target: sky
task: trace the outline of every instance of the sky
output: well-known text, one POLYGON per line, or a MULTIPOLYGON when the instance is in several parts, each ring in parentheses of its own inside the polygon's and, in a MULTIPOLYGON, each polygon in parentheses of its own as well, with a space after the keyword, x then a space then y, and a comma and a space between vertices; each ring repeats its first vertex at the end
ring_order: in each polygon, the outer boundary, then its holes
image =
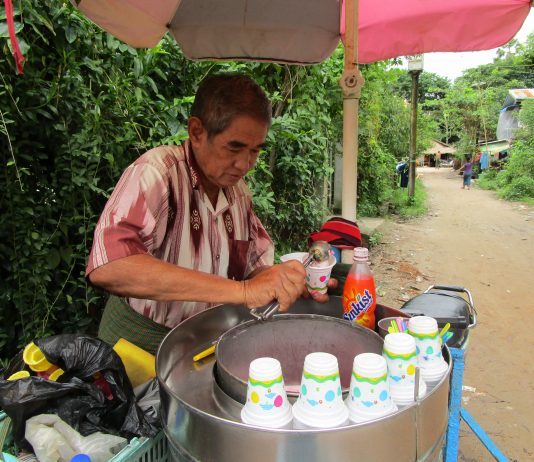
MULTIPOLYGON (((432 72, 448 78, 452 81, 461 75, 463 70, 492 62, 498 48, 490 50, 475 52, 435 53, 428 53, 424 55, 424 71, 432 72)), ((530 33, 534 33, 534 7, 530 12, 522 27, 515 37, 519 42, 524 43, 527 37, 530 33)))

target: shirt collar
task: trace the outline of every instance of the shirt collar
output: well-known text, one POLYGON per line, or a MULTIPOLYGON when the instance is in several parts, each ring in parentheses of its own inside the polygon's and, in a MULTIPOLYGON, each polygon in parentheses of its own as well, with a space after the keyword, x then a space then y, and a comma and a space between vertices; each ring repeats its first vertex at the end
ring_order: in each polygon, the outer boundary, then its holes
POLYGON ((189 172, 192 188, 198 190, 200 185, 200 181, 199 168, 193 153, 193 151, 190 140, 187 140, 184 144, 185 157, 189 172))

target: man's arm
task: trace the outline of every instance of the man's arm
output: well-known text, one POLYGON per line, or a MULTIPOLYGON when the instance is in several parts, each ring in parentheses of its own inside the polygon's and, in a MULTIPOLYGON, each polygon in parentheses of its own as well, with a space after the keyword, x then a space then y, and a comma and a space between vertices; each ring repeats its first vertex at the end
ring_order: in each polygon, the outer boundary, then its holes
POLYGON ((115 260, 93 270, 88 276, 91 283, 113 294, 136 298, 163 301, 179 300, 218 303, 243 303, 242 283, 214 275, 184 268, 162 261, 146 254, 138 254, 115 260))
POLYGON ((243 304, 250 308, 264 306, 276 299, 280 302, 281 311, 285 311, 303 292, 305 273, 301 264, 297 262, 288 262, 283 264, 260 268, 246 281, 235 281, 219 276, 184 268, 161 261, 149 255, 139 254, 115 260, 93 270, 88 276, 91 283, 112 293, 122 296, 163 301, 176 300, 206 302, 217 304, 224 303, 243 304))

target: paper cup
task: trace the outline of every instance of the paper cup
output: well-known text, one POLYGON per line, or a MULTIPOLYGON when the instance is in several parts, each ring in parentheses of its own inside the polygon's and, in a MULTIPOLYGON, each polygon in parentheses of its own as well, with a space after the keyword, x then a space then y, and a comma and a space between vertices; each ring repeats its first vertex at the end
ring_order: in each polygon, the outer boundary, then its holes
POLYGON ((286 395, 280 362, 274 358, 264 357, 253 360, 250 364, 249 371, 249 376, 246 402, 241 412, 241 418, 244 423, 263 427, 274 428, 280 428, 289 424, 292 419, 292 411, 286 395))
POLYGON ((418 364, 420 368, 422 377, 428 384, 433 385, 437 384, 442 377, 444 376, 448 369, 448 364, 444 359, 442 353, 442 345, 437 322, 434 318, 426 316, 418 316, 410 318, 408 325, 408 333, 415 339, 418 364))
POLYGON ((354 359, 350 387, 350 392, 346 402, 349 412, 349 418, 352 422, 357 423, 363 422, 386 416, 398 410, 391 398, 387 376, 387 364, 385 359, 380 355, 373 353, 364 353, 357 355, 354 359))
MULTIPOLYGON (((406 333, 392 333, 387 335, 384 340, 384 344, 383 355, 387 363, 388 373, 388 380, 392 399, 397 405, 404 406, 411 404, 414 400, 416 368, 418 366, 415 339, 410 335, 406 333)), ((419 397, 426 395, 426 384, 420 376, 419 385, 419 397)))
POLYGON ((302 263, 306 258, 309 254, 308 252, 294 252, 292 253, 286 254, 281 256, 280 259, 282 262, 286 262, 292 260, 296 260, 301 262, 302 263))
POLYGON ((328 353, 317 352, 308 354, 305 358, 301 384, 300 394, 292 409, 297 426, 320 428, 335 428, 348 422, 348 411, 342 399, 342 391, 340 382, 338 362, 336 357, 328 353))
POLYGON ((317 263, 312 262, 306 269, 306 285, 309 292, 317 292, 323 294, 327 292, 327 284, 330 278, 332 269, 337 262, 334 256, 332 254, 327 262, 317 263))

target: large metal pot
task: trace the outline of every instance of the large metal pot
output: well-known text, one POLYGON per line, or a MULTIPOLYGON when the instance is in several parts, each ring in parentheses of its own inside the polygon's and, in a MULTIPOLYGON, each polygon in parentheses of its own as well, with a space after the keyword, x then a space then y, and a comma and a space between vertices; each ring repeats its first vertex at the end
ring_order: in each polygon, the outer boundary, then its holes
POLYGON ((298 395, 305 355, 319 351, 333 354, 337 357, 340 371, 340 379, 343 392, 347 392, 349 387, 354 356, 365 352, 382 353, 383 341, 379 335, 372 331, 344 320, 323 316, 302 314, 300 315, 278 315, 268 321, 250 321, 240 324, 226 332, 218 343, 216 351, 216 379, 223 390, 233 399, 243 404, 246 400, 249 363, 258 357, 272 357, 278 359, 281 363, 287 395, 295 397, 298 395))
MULTIPOLYGON (((198 363, 192 361, 193 356, 204 349, 228 330, 241 323, 252 319, 247 309, 239 306, 223 305, 196 315, 173 329, 162 342, 157 355, 157 373, 160 385, 164 429, 169 441, 173 460, 232 462, 254 460, 260 462, 307 460, 311 462, 346 461, 437 461, 443 445, 447 422, 450 365, 445 377, 422 399, 392 415, 375 421, 325 430, 314 429, 304 430, 270 430, 241 423, 238 416, 241 404, 235 401, 220 389, 214 378, 214 355, 198 363)), ((327 305, 301 300, 289 312, 332 316, 338 318, 342 315, 341 300, 335 296, 327 305)), ((444 351, 449 362, 448 350, 444 351)))

